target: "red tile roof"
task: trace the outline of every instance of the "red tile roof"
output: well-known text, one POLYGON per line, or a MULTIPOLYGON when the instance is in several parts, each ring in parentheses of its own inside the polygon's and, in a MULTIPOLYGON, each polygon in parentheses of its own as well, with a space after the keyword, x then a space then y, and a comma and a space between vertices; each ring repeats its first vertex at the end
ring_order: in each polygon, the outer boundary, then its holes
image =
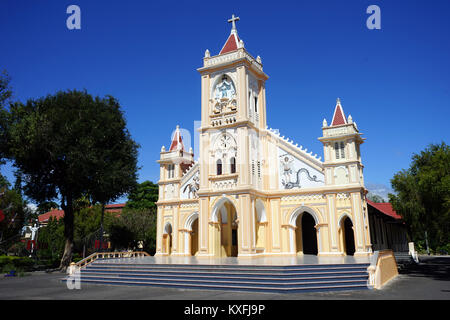
MULTIPOLYGON (((58 220, 64 217, 64 211, 62 210, 55 209, 43 214, 42 214, 38 216, 38 221, 41 223, 47 223, 51 216, 52 217, 56 218, 58 220)), ((105 211, 110 212, 116 212, 120 213, 124 207, 125 207, 126 203, 122 203, 118 204, 111 204, 105 205, 105 211)))
POLYGON ((369 200, 367 200, 368 205, 369 205, 376 209, 384 214, 399 220, 403 218, 395 212, 392 206, 390 203, 376 203, 369 200))
POLYGON ((43 214, 42 214, 38 216, 38 221, 41 223, 49 222, 47 221, 52 217, 56 218, 58 220, 63 217, 64 217, 64 211, 62 210, 55 209, 43 214))
POLYGON ((230 52, 238 49, 238 42, 240 41, 238 35, 233 33, 231 33, 222 49, 219 54, 222 54, 230 52))
POLYGON ((177 150, 181 150, 185 151, 184 148, 183 141, 182 143, 182 138, 180 132, 179 127, 178 125, 175 132, 170 146, 169 151, 177 150))
POLYGON ((338 101, 336 105, 333 117, 331 126, 346 124, 347 122, 345 118, 343 110, 341 105, 339 101, 338 101))

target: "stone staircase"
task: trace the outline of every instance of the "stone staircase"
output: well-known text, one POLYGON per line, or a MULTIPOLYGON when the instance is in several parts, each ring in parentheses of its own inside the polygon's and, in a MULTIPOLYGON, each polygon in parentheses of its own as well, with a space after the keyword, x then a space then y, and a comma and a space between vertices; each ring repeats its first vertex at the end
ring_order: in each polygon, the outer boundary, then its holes
POLYGON ((261 265, 229 265, 225 264, 219 265, 193 264, 157 264, 121 263, 120 259, 110 262, 103 259, 99 259, 82 268, 80 278, 82 283, 136 286, 154 286, 186 289, 248 291, 256 292, 279 293, 326 291, 351 290, 362 290, 371 289, 368 285, 368 263, 342 264, 287 265, 283 266, 261 265))

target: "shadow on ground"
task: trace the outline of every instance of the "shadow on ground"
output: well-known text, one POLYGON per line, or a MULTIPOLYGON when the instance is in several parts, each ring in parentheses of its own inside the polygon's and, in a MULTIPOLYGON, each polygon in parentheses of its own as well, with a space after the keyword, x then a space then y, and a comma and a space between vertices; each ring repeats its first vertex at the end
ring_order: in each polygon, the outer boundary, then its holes
POLYGON ((411 264, 402 268, 398 273, 403 274, 410 276, 417 277, 430 277, 436 280, 441 280, 450 281, 450 256, 437 257, 435 256, 431 257, 425 256, 420 256, 418 264, 411 264))

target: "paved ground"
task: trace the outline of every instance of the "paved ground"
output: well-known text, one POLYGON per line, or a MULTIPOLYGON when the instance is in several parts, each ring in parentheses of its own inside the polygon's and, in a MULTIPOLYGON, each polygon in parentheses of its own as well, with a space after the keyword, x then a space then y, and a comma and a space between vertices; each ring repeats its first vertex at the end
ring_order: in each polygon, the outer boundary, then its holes
POLYGON ((371 290, 313 293, 283 294, 272 294, 220 291, 186 290, 168 288, 113 286, 82 284, 80 290, 70 290, 60 281, 64 274, 56 273, 35 272, 23 277, 9 278, 0 278, 0 300, 15 299, 60 300, 72 300, 81 299, 85 300, 102 299, 133 300, 151 299, 158 300, 285 300, 297 299, 308 300, 321 300, 350 299, 355 300, 401 299, 450 300, 450 256, 432 257, 422 256, 420 264, 402 271, 400 275, 380 290, 371 290))

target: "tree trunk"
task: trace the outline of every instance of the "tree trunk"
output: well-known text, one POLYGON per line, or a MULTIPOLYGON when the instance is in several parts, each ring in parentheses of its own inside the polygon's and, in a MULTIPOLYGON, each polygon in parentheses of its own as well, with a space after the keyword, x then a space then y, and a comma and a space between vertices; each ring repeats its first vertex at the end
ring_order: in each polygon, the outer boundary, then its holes
POLYGON ((72 261, 72 255, 74 231, 74 216, 72 196, 70 194, 67 198, 66 205, 61 204, 64 211, 64 231, 66 243, 65 244, 64 253, 61 260, 59 268, 61 271, 65 272, 67 268, 72 261))

